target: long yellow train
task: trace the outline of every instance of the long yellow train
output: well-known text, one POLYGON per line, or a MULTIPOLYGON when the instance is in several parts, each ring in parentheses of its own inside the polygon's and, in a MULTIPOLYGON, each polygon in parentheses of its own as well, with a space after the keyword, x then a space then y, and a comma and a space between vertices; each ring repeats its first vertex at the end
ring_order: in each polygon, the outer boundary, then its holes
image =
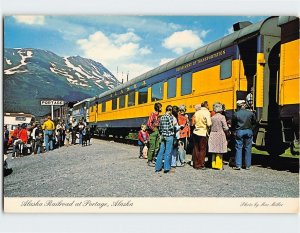
POLYGON ((254 90, 254 103, 253 108, 257 115, 259 126, 256 138, 256 147, 274 154, 280 154, 290 147, 294 153, 299 144, 299 17, 281 16, 279 17, 270 17, 259 23, 242 22, 234 24, 234 32, 216 41, 160 66, 90 100, 88 114, 90 125, 101 135, 127 136, 131 132, 137 132, 141 124, 146 122, 155 102, 161 102, 164 110, 167 105, 187 105, 187 114, 193 114, 195 105, 207 100, 211 108, 213 103, 219 101, 225 104, 229 119, 236 109, 236 100, 245 99, 252 86, 254 90))

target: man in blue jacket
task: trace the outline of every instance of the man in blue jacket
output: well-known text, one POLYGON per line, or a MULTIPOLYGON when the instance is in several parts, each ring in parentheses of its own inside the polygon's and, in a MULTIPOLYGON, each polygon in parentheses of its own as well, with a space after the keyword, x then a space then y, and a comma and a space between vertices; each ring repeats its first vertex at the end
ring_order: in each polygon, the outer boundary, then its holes
POLYGON ((252 149, 253 133, 253 129, 256 123, 256 119, 255 114, 251 111, 246 109, 246 102, 243 100, 239 100, 238 102, 237 100, 238 111, 234 113, 232 120, 232 125, 235 130, 235 145, 236 153, 235 157, 236 163, 236 170, 240 170, 242 166, 242 155, 243 147, 245 150, 245 160, 246 170, 249 170, 251 165, 251 159, 252 155, 251 151, 252 149))

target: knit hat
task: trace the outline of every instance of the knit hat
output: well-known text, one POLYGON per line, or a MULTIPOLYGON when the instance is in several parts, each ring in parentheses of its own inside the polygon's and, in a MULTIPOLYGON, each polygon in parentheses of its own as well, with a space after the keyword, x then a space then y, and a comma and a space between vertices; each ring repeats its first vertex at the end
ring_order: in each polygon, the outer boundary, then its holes
POLYGON ((241 107, 242 106, 246 103, 245 100, 238 100, 237 102, 237 106, 241 107))
POLYGON ((222 112, 223 110, 223 105, 220 103, 215 103, 213 106, 213 108, 214 112, 219 113, 217 112, 222 112))
POLYGON ((179 106, 179 112, 181 110, 185 112, 186 110, 186 106, 183 104, 179 106))

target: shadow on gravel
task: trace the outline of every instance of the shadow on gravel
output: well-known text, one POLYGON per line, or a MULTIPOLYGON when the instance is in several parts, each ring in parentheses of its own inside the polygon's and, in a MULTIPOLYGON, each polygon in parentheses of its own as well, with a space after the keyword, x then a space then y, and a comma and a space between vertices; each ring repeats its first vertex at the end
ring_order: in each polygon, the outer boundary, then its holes
MULTIPOLYGON (((252 155, 252 165, 259 167, 263 167, 263 168, 276 170, 281 171, 288 171, 292 173, 299 173, 299 159, 280 157, 274 157, 269 155, 253 154, 252 155)), ((229 155, 225 155, 224 157, 224 161, 229 161, 229 155)), ((243 160, 244 162, 244 158, 243 156, 243 160)))
POLYGON ((12 174, 13 170, 14 169, 8 168, 10 169, 4 169, 4 173, 3 171, 4 174, 4 177, 9 175, 12 174))
POLYGON ((281 171, 288 171, 294 173, 299 173, 299 160, 297 159, 281 157, 277 157, 267 156, 258 155, 254 154, 253 157, 252 162, 255 166, 256 165, 260 166, 264 168, 276 170, 281 171))
POLYGON ((8 167, 8 165, 5 159, 3 166, 3 175, 4 177, 10 175, 13 171, 13 169, 8 167))

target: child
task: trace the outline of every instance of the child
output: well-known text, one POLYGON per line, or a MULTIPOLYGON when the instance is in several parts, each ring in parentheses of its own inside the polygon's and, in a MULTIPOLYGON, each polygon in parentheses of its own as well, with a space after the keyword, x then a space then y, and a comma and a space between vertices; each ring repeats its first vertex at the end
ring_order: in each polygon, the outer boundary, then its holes
POLYGON ((178 144, 178 148, 177 159, 176 166, 184 166, 185 163, 186 151, 184 148, 185 146, 183 142, 181 141, 180 140, 178 144))
POLYGON ((43 148, 43 134, 41 133, 39 133, 37 137, 36 135, 36 140, 35 145, 37 153, 38 154, 39 154, 44 151, 43 148))
POLYGON ((91 133, 91 129, 89 125, 89 123, 86 123, 85 131, 86 131, 85 137, 88 145, 90 145, 91 133))
POLYGON ((55 135, 56 147, 59 148, 60 148, 61 144, 61 136, 62 132, 61 127, 58 123, 56 130, 55 131, 55 135))
POLYGON ((70 144, 71 134, 70 129, 67 129, 66 131, 65 138, 66 142, 66 146, 69 146, 70 144))
POLYGON ((149 134, 146 130, 146 126, 147 125, 143 124, 141 125, 141 129, 138 134, 138 144, 140 147, 140 153, 139 157, 140 159, 145 158, 146 160, 147 156, 145 156, 147 155, 143 156, 143 151, 144 147, 147 147, 147 144, 149 140, 149 134))

